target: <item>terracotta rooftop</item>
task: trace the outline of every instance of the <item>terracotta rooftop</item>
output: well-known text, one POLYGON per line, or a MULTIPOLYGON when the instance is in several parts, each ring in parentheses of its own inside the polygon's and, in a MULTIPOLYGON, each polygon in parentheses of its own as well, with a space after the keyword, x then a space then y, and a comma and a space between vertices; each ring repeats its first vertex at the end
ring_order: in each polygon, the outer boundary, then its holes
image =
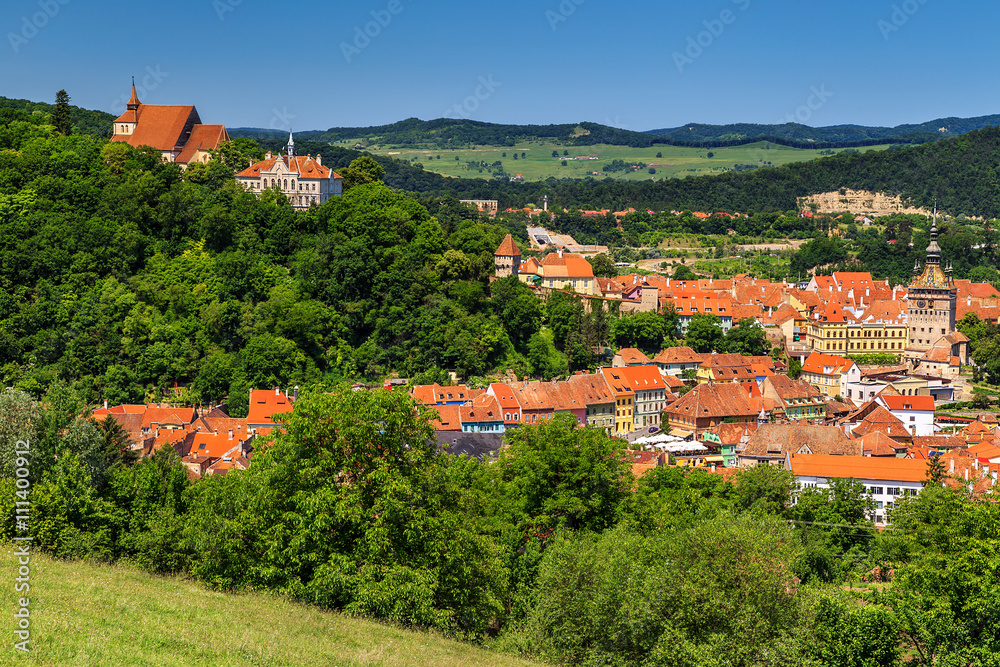
POLYGON ((790 457, 791 471, 798 476, 821 477, 843 479, 896 481, 907 482, 921 482, 926 479, 927 461, 915 459, 879 458, 856 456, 839 456, 794 454, 790 457))
POLYGON ((520 253, 513 239, 512 234, 508 234, 504 239, 499 247, 494 254, 497 256, 520 256, 520 253))
POLYGON ((776 458, 781 457, 788 453, 796 454, 801 453, 843 456, 861 456, 862 451, 861 444, 848 438, 839 427, 814 425, 801 422, 762 424, 742 449, 737 449, 738 453, 745 456, 776 458))

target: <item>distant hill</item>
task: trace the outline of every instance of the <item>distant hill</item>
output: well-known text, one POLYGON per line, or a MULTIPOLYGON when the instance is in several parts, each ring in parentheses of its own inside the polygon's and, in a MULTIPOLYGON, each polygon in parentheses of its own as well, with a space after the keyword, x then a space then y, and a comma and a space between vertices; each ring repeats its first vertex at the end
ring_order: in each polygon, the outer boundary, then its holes
POLYGON ((652 130, 648 133, 682 142, 722 142, 738 140, 770 138, 798 142, 853 144, 860 142, 895 143, 922 143, 964 134, 988 127, 1000 126, 1000 114, 969 118, 942 118, 919 124, 906 124, 893 127, 871 127, 851 124, 822 127, 811 127, 796 123, 773 125, 748 124, 712 125, 693 123, 674 128, 652 130))
MULTIPOLYGON (((546 140, 562 142, 569 146, 605 144, 648 148, 657 144, 706 148, 743 145, 763 140, 796 148, 836 149, 884 144, 919 144, 964 134, 976 130, 1000 125, 1000 114, 973 118, 942 118, 919 124, 901 125, 893 128, 844 125, 815 128, 796 123, 773 125, 751 124, 713 125, 693 123, 679 127, 639 132, 593 123, 534 125, 510 125, 458 119, 438 119, 426 121, 412 118, 386 125, 363 127, 340 127, 295 133, 298 138, 328 142, 358 141, 365 145, 423 146, 442 148, 469 146, 511 146, 527 140, 546 140)), ((233 128, 230 134, 253 138, 279 136, 283 131, 255 128, 233 128)))
MULTIPOLYGON (((95 110, 90 110, 70 105, 70 115, 74 133, 89 134, 110 138, 112 126, 115 116, 109 113, 95 110)), ((33 102, 28 100, 0 97, 0 109, 14 109, 24 111, 32 115, 46 115, 52 112, 54 104, 39 102, 33 102)))

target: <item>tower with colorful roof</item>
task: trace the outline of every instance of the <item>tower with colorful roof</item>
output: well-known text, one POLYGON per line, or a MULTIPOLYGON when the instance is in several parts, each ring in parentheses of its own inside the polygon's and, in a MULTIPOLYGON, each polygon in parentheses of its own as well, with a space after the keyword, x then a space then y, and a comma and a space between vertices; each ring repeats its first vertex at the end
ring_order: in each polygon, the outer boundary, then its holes
POLYGON ((909 333, 905 356, 908 361, 914 361, 920 358, 941 338, 956 331, 957 292, 950 264, 943 268, 941 260, 941 249, 937 241, 936 210, 930 233, 931 241, 927 248, 926 261, 922 271, 917 263, 914 268, 914 278, 908 289, 907 322, 909 333))

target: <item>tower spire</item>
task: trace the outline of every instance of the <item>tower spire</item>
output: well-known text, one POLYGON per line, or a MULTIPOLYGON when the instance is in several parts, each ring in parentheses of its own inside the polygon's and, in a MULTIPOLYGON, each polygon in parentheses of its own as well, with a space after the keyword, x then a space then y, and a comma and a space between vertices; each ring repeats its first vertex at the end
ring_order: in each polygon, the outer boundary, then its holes
POLYGON ((288 157, 295 157, 294 140, 291 128, 290 130, 289 137, 287 148, 288 157))
POLYGON ((136 110, 141 103, 137 96, 134 81, 134 76, 132 76, 131 96, 127 104, 127 110, 136 110))

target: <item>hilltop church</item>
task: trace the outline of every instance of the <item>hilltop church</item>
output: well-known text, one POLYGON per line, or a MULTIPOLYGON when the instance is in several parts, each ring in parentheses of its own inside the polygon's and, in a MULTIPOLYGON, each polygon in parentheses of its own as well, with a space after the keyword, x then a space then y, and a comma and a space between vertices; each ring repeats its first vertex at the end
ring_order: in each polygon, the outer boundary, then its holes
POLYGON ((164 161, 177 163, 184 168, 192 162, 209 162, 210 151, 218 148, 220 143, 231 140, 224 125, 203 125, 194 105, 157 105, 143 104, 138 98, 133 80, 131 95, 125 112, 114 121, 112 141, 123 141, 134 147, 148 146, 160 151, 164 161))

